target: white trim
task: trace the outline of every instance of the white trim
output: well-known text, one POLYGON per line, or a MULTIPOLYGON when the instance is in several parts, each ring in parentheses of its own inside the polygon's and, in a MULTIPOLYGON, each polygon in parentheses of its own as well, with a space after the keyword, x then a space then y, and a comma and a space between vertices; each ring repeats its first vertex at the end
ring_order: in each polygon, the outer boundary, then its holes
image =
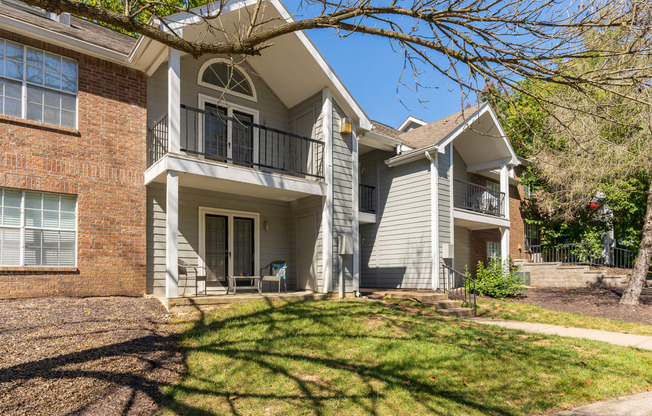
POLYGON ((499 168, 503 165, 511 164, 512 160, 511 156, 506 158, 498 159, 473 165, 467 166, 467 172, 475 172, 480 171, 491 170, 499 168))
POLYGON ((245 218, 249 218, 254 220, 254 275, 257 275, 260 269, 260 212, 254 212, 234 210, 230 210, 218 208, 198 206, 198 244, 199 248, 198 253, 198 268, 206 269, 205 259, 206 255, 205 238, 205 217, 207 214, 212 215, 218 215, 227 217, 227 237, 228 235, 227 248, 229 255, 228 268, 226 278, 233 275, 233 260, 234 242, 233 223, 234 217, 245 218))
POLYGON ((510 227, 510 223, 509 219, 494 216, 461 209, 455 208, 453 213, 455 219, 465 220, 485 224, 489 224, 494 225, 498 227, 510 227))
POLYGON ((427 151, 423 153, 430 162, 430 173, 431 185, 430 194, 431 216, 431 288, 436 290, 439 286, 439 268, 440 264, 439 257, 439 217, 438 196, 439 176, 438 169, 439 163, 438 152, 434 152, 434 157, 427 151))
POLYGON ((174 298, 178 297, 178 286, 179 282, 178 269, 178 246, 179 212, 179 172, 167 171, 166 194, 166 218, 165 222, 166 226, 166 298, 174 298))
MULTIPOLYGON (((449 207, 450 223, 451 243, 454 248, 455 246, 454 216, 454 148, 451 144, 450 148, 449 168, 449 185, 450 203, 449 207)), ((455 258, 454 249, 451 267, 456 270, 455 258)))
POLYGON ((500 168, 500 191, 504 194, 505 198, 504 205, 505 203, 504 211, 505 209, 504 216, 508 221, 510 218, 510 206, 509 183, 509 173, 510 169, 508 165, 502 165, 500 168))
POLYGON ((376 223, 377 221, 377 217, 375 213, 358 212, 358 222, 361 224, 369 224, 376 223))
MULTIPOLYGON (((205 94, 199 93, 198 96, 198 105, 200 109, 205 109, 204 107, 206 103, 214 104, 219 107, 226 107, 227 111, 227 117, 234 117, 234 110, 240 112, 251 115, 255 124, 259 124, 259 110, 231 103, 223 99, 219 99, 205 94)), ((253 136, 252 160, 254 165, 259 163, 259 151, 260 129, 256 128, 252 128, 253 136)), ((229 125, 227 131, 229 136, 227 139, 227 157, 230 161, 232 158, 232 140, 233 128, 229 125)), ((199 127, 197 130, 199 135, 198 142, 200 145, 200 151, 203 151, 203 139, 200 138, 204 137, 203 128, 203 123, 199 123, 199 127)))
POLYGON ((265 172, 250 168, 178 154, 167 154, 144 173, 146 185, 158 179, 165 171, 170 170, 188 174, 228 180, 272 188, 281 189, 310 195, 327 196, 327 185, 323 183, 272 172, 265 172))
POLYGON ((206 61, 200 68, 197 79, 197 84, 204 87, 212 89, 238 97, 257 102, 257 95, 255 86, 252 79, 249 75, 243 68, 224 58, 213 58, 206 61), (202 81, 203 73, 208 67, 215 63, 224 63, 236 69, 243 74, 246 79, 249 83, 252 92, 251 96, 234 91, 230 89, 223 88, 216 85, 207 83, 202 81))
POLYGON ((353 182, 352 187, 353 228, 353 275, 352 277, 353 291, 357 293, 360 285, 360 260, 359 219, 359 167, 358 146, 358 142, 355 128, 353 128, 351 135, 350 133, 352 143, 351 148, 353 182))
POLYGON ((373 131, 365 133, 358 138, 359 143, 363 144, 370 147, 377 149, 389 151, 395 151, 398 145, 399 146, 403 144, 400 140, 385 136, 373 131))
POLYGON ((413 161, 421 159, 426 158, 425 153, 431 153, 436 151, 439 153, 446 153, 443 151, 441 151, 439 145, 432 145, 416 150, 415 150, 395 156, 385 161, 385 164, 389 167, 399 166, 413 161))
POLYGON ((181 135, 181 100, 180 96, 181 92, 180 54, 178 50, 168 47, 167 91, 168 135, 168 152, 175 153, 179 153, 180 149, 181 135))
POLYGON ((332 292, 332 283, 333 277, 332 273, 333 255, 333 152, 333 105, 332 96, 329 90, 326 88, 322 90, 322 126, 324 145, 324 175, 327 189, 323 206, 322 219, 322 246, 323 256, 322 273, 323 287, 321 288, 323 293, 328 293, 332 292))
POLYGON ((429 124, 425 121, 417 118, 411 115, 409 115, 405 120, 398 128, 397 130, 402 131, 411 123, 418 124, 421 126, 423 126, 427 124, 429 124))

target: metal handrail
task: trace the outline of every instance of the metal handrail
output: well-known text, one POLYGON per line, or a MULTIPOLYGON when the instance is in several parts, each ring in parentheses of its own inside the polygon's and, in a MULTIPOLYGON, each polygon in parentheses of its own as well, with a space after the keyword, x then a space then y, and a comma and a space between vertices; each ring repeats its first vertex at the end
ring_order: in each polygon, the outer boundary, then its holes
POLYGON ((505 193, 480 185, 457 179, 453 179, 454 185, 453 190, 454 198, 454 207, 496 216, 505 217, 505 204, 506 202, 505 193))
POLYGON ((476 290, 477 282, 468 276, 444 264, 442 267, 443 269, 440 278, 440 288, 444 293, 448 294, 450 298, 454 298, 461 301, 463 305, 466 305, 473 308, 474 316, 477 316, 477 307, 476 290))
POLYGON ((524 248, 529 254, 531 262, 536 263, 550 262, 568 264, 586 265, 611 268, 632 269, 636 259, 637 253, 630 250, 617 247, 610 247, 607 249, 601 249, 590 243, 568 243, 554 246, 530 245, 524 248))
POLYGON ((375 213, 375 202, 374 204, 375 187, 369 185, 359 184, 359 211, 367 213, 375 213))

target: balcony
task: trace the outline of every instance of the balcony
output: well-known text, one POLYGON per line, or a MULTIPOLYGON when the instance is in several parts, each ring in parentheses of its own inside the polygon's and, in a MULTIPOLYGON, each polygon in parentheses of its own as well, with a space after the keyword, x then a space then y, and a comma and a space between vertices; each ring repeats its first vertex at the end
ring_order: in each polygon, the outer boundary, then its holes
MULTIPOLYGON (((180 149, 183 154, 220 163, 230 164, 267 172, 276 172, 322 182, 324 177, 323 168, 324 142, 254 123, 249 117, 235 113, 233 117, 229 117, 219 109, 198 109, 181 104, 181 126, 180 149)), ((164 115, 149 128, 147 147, 147 160, 149 168, 168 153, 168 130, 167 115, 164 115)))
POLYGON ((483 214, 499 217, 505 217, 505 193, 487 187, 464 181, 455 179, 453 188, 454 196, 454 207, 483 214))

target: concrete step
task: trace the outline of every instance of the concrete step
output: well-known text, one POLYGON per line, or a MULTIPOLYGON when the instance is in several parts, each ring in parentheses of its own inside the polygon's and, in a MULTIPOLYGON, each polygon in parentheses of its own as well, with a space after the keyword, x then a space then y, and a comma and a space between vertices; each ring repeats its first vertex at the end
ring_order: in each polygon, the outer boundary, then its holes
POLYGON ((431 292, 409 291, 375 291, 373 295, 395 299, 415 300, 425 304, 431 302, 435 302, 448 300, 448 296, 443 293, 431 292))
POLYGON ((423 302, 424 305, 432 307, 437 310, 452 309, 459 308, 461 307, 461 303, 460 301, 450 300, 442 300, 444 301, 428 302, 423 302))
POLYGON ((448 316, 461 317, 470 317, 474 315, 474 312, 472 308, 468 308, 460 307, 459 308, 455 308, 445 309, 438 310, 438 312, 448 316))

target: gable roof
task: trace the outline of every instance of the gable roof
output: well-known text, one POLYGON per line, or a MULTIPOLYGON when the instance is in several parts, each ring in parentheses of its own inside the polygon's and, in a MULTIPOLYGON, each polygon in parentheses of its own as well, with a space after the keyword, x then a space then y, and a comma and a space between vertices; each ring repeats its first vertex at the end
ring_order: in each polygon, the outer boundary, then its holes
POLYGON ((20 9, 4 3, 0 3, 0 18, 7 23, 12 23, 30 26, 75 39, 95 46, 113 51, 126 56, 130 53, 137 41, 135 38, 99 25, 94 23, 71 15, 70 25, 60 23, 51 19, 46 16, 20 9))
POLYGON ((420 127, 401 134, 399 138, 403 142, 414 149, 419 149, 437 143, 452 133, 457 128, 478 111, 483 106, 479 104, 463 110, 456 113, 420 127))
POLYGON ((415 124, 418 126, 422 126, 428 124, 426 121, 422 120, 411 115, 410 114, 398 128, 399 131, 405 132, 407 128, 408 127, 413 124, 415 124))

